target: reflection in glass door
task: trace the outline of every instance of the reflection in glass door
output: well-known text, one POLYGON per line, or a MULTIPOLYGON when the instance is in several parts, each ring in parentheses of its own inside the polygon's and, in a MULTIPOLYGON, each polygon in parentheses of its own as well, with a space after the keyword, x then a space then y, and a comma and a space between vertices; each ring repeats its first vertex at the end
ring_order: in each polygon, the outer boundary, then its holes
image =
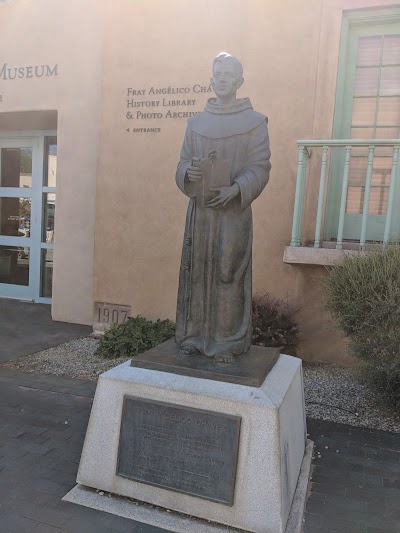
POLYGON ((56 137, 38 137, 0 138, 0 296, 25 299, 36 301, 49 302, 51 297, 52 281, 52 255, 53 251, 56 169, 56 137))
POLYGON ((54 232, 55 207, 56 199, 57 158, 57 140, 56 136, 49 136, 44 138, 44 157, 43 180, 41 192, 42 196, 41 244, 40 249, 41 256, 40 259, 40 296, 42 302, 45 299, 50 299, 52 294, 53 266, 54 232))

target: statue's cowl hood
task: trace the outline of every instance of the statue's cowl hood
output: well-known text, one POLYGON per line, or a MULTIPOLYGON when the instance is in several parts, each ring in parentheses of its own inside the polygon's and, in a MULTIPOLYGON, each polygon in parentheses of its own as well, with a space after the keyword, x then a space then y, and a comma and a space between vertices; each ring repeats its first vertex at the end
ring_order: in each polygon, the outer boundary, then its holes
POLYGON ((225 105, 218 105, 215 98, 210 98, 207 102, 204 111, 188 120, 188 127, 194 132, 202 136, 215 139, 229 137, 247 133, 258 126, 268 118, 263 115, 254 111, 249 98, 245 98, 237 99, 233 104, 225 105))

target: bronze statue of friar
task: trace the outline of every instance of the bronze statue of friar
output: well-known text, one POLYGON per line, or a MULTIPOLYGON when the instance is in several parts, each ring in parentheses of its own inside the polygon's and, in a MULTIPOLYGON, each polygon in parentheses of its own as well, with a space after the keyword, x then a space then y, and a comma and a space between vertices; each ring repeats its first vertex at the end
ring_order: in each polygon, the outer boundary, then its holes
POLYGON ((267 121, 267 117, 253 110, 249 98, 236 98, 237 91, 243 83, 243 71, 241 63, 231 55, 223 52, 214 59, 211 82, 216 97, 208 100, 204 111, 189 119, 176 175, 176 181, 179 188, 190 199, 187 213, 179 281, 176 324, 176 341, 181 355, 189 357, 199 354, 214 358, 219 363, 233 363, 236 356, 246 353, 251 346, 252 280, 252 217, 251 204, 260 194, 268 182, 271 165, 267 121))

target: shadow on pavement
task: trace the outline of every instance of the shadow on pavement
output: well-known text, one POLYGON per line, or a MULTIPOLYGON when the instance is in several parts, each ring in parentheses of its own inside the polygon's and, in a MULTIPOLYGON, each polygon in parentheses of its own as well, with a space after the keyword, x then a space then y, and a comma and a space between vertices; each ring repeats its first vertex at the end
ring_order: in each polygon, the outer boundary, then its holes
POLYGON ((0 299, 0 362, 16 359, 22 356, 34 353, 80 337, 89 335, 92 330, 91 326, 73 324, 53 321, 51 317, 51 305, 38 304, 9 299, 0 299))

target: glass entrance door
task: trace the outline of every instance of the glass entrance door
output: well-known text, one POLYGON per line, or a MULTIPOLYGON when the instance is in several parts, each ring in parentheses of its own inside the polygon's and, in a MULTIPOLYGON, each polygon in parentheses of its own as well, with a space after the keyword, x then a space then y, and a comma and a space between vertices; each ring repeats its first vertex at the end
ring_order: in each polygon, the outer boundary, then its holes
POLYGON ((47 302, 51 296, 53 236, 54 230, 55 184, 55 170, 56 144, 55 137, 36 137, 0 138, 0 296, 47 302), (53 152, 51 159, 49 150, 53 152))

